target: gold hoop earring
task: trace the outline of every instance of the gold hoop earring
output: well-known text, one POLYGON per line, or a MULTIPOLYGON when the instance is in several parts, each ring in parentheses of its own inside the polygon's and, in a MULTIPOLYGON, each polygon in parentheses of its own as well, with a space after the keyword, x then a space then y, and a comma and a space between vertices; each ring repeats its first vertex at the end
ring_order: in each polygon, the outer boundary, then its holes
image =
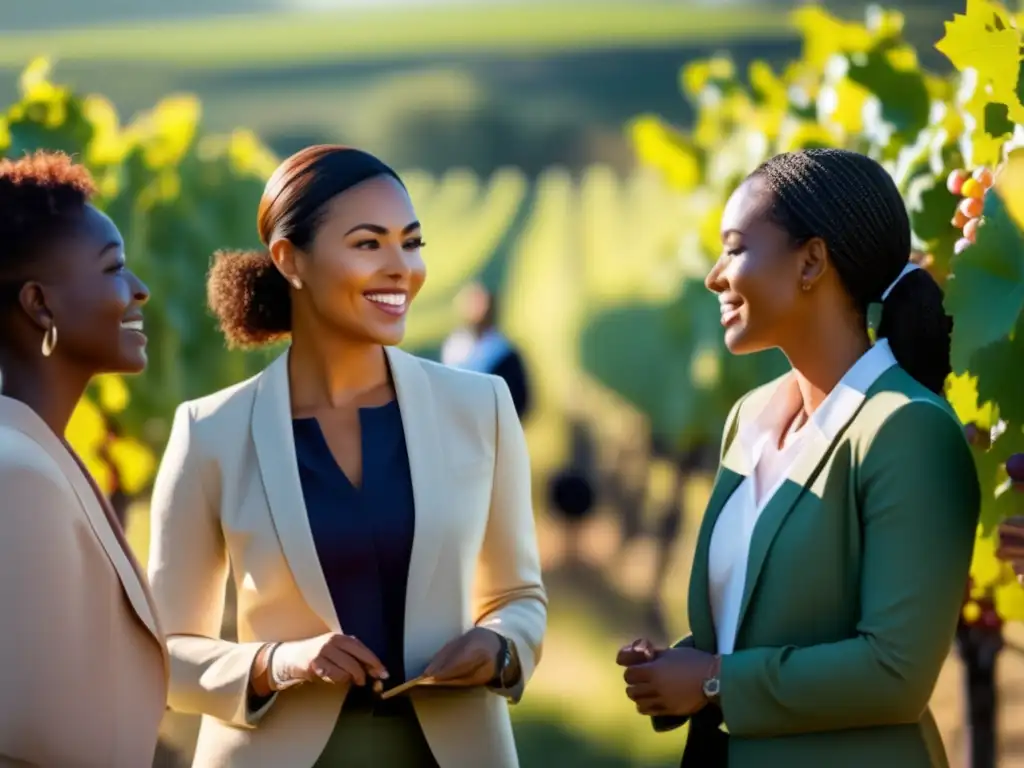
POLYGON ((52 354, 57 344, 58 337, 57 326, 54 324, 49 327, 44 335, 42 342, 41 350, 43 357, 50 357, 52 354))
POLYGON ((809 291, 811 287, 810 284, 805 282, 806 283, 802 283, 802 290, 805 292, 809 291))

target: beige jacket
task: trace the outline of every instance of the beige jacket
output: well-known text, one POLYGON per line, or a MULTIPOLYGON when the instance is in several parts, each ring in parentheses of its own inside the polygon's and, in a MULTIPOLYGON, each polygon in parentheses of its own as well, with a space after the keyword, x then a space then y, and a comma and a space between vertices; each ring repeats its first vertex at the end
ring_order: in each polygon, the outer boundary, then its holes
POLYGON ((0 615, 4 620, 0 638, 0 766, 28 765, 43 768, 138 768, 151 765, 166 701, 168 668, 165 648, 142 572, 89 479, 62 442, 32 410, 16 400, 0 396, 0 615))
MULTIPOLYGON (((308 768, 314 764, 331 734, 347 688, 317 682, 282 691, 272 705, 255 714, 246 707, 247 679, 256 654, 264 642, 306 639, 329 631, 342 632, 318 559, 304 507, 292 433, 286 352, 257 377, 179 408, 157 479, 152 505, 150 580, 167 633, 172 666, 170 704, 177 711, 204 714, 193 766, 208 768, 223 766, 308 768), (238 643, 219 639, 229 563, 237 592, 238 643)), ((416 524, 408 581, 405 627, 405 665, 408 676, 419 674, 442 645, 476 625, 492 628, 514 640, 527 681, 539 659, 546 622, 546 594, 542 584, 531 498, 529 460, 523 432, 502 379, 443 367, 391 348, 388 357, 401 409, 414 488, 416 524)), ((441 768, 515 768, 518 764, 506 699, 486 689, 424 692, 413 698, 426 737, 441 768)), ((523 684, 509 694, 518 701, 523 684)))

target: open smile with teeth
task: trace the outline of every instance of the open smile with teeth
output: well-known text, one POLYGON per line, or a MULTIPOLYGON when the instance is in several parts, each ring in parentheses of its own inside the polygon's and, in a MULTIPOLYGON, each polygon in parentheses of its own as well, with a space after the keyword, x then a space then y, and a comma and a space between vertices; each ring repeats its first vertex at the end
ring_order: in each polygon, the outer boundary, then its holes
POLYGON ((141 320, 131 320, 129 321, 124 321, 120 324, 123 329, 136 331, 140 333, 144 331, 144 322, 141 320))
POLYGON ((402 307, 406 304, 407 296, 403 293, 370 293, 365 295, 368 300, 376 303, 388 305, 394 307, 402 307))

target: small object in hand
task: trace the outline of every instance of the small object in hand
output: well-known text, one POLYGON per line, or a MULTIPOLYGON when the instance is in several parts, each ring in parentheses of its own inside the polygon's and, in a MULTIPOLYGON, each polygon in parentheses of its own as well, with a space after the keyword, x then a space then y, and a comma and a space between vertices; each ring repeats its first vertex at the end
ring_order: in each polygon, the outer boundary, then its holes
POLYGON ((433 677, 421 675, 381 693, 380 697, 383 701, 406 692, 417 686, 425 686, 434 685, 436 682, 433 677))

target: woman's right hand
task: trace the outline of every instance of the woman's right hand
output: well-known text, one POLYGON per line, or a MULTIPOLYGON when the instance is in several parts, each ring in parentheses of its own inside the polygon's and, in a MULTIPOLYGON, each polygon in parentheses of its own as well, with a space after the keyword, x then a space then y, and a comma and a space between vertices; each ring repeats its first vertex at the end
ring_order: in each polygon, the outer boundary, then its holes
POLYGON ((664 649, 658 647, 651 641, 645 638, 640 638, 619 649, 617 656, 616 663, 620 666, 628 667, 649 662, 657 658, 663 653, 664 649))
POLYGON ((335 684, 351 683, 358 686, 364 686, 369 678, 386 680, 390 675, 376 655, 357 639, 351 636, 333 633, 328 633, 307 640, 283 642, 274 649, 271 662, 272 676, 281 681, 313 681, 318 679, 335 684))

